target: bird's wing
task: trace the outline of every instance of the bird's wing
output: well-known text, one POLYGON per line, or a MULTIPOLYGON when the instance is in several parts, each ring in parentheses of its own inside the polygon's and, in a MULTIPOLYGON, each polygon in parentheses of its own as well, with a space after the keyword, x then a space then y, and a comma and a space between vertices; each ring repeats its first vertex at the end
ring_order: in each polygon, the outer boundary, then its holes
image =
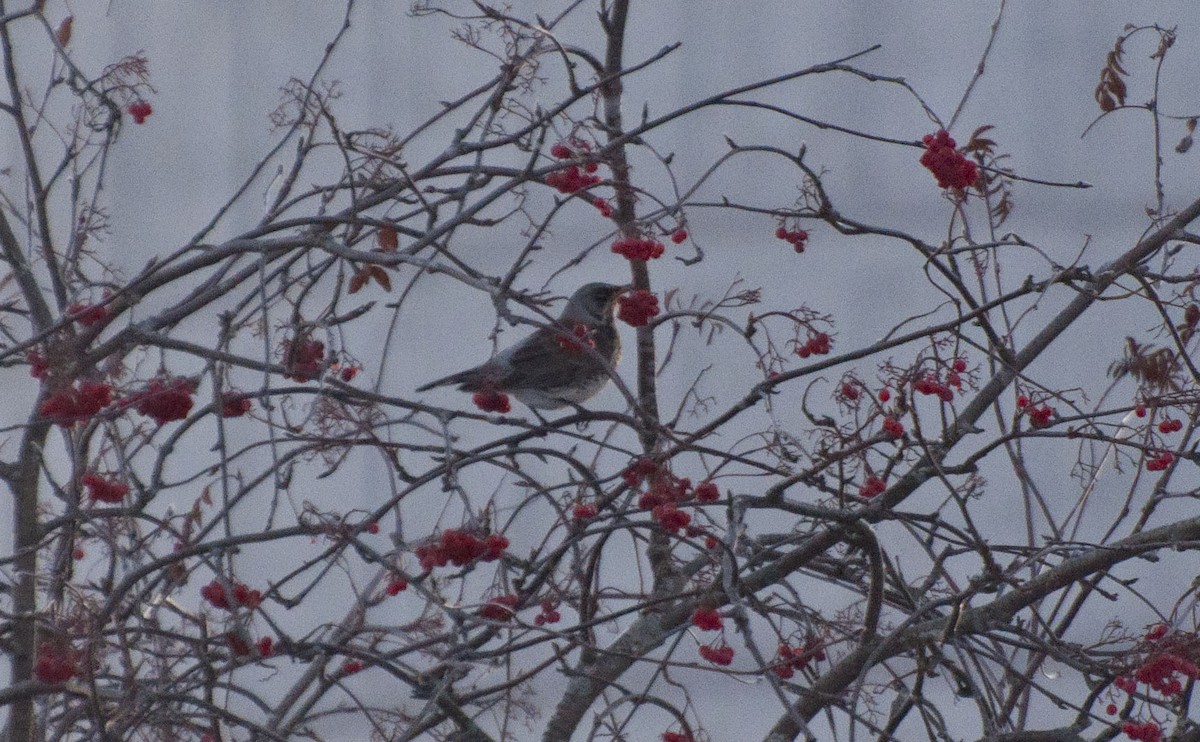
POLYGON ((506 372, 496 380, 499 389, 527 389, 550 390, 569 384, 587 369, 596 366, 596 361, 587 352, 571 353, 564 351, 557 341, 558 335, 550 330, 540 329, 524 341, 503 354, 506 372))

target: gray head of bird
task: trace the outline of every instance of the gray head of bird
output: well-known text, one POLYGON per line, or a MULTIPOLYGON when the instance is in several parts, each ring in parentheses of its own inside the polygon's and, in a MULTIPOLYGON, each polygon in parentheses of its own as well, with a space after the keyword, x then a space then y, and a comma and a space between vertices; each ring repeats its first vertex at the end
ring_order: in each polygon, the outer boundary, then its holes
POLYGON ((599 324, 611 320, 616 298, 629 289, 629 285, 618 285, 596 282, 592 282, 581 287, 571 296, 558 321, 564 324, 576 323, 599 324))

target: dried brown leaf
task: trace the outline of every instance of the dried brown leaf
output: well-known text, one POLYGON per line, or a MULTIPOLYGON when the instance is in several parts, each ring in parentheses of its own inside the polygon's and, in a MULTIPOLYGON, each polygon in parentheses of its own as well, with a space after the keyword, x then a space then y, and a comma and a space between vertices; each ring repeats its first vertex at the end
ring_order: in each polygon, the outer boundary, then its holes
POLYGON ((72 34, 73 20, 73 16, 67 16, 60 24, 56 33, 56 38, 60 46, 66 47, 70 41, 72 34))
POLYGON ((379 229, 376 236, 377 242, 381 251, 386 252, 395 252, 398 248, 398 235, 397 231, 394 227, 388 226, 379 229))

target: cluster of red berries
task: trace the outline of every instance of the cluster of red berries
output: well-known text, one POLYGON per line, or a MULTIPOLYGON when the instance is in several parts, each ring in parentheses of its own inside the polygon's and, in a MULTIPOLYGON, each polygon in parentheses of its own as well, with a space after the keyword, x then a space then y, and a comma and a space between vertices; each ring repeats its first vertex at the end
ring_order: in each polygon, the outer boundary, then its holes
POLYGON ((806 640, 803 646, 797 647, 792 647, 785 643, 780 643, 777 655, 771 669, 777 676, 783 679, 791 679, 795 672, 802 671, 813 661, 823 661, 827 658, 821 640, 814 637, 806 640))
POLYGON ((303 383, 317 378, 322 371, 325 358, 325 346, 322 341, 302 336, 297 336, 288 343, 285 355, 285 376, 295 381, 303 383))
POLYGON ((76 423, 92 418, 111 403, 113 398, 113 388, 107 384, 98 382, 85 381, 58 389, 47 397, 39 408, 39 415, 63 427, 70 427, 76 423))
POLYGON ((731 664, 734 656, 734 651, 732 647, 723 644, 719 646, 713 646, 703 645, 699 647, 699 653, 702 658, 716 665, 727 666, 731 664))
POLYGON ((122 404, 126 406, 131 406, 139 413, 153 419, 159 424, 186 418, 193 404, 192 396, 196 390, 194 381, 185 377, 170 378, 166 377, 157 377, 150 380, 144 389, 131 395, 122 404))
POLYGON ((713 608, 697 608, 694 612, 691 618, 692 625, 701 630, 706 631, 713 631, 720 630, 723 625, 723 620, 719 611, 713 608))
POLYGON ((570 335, 560 334, 556 337, 557 344, 563 351, 573 354, 583 353, 585 348, 593 349, 597 346, 591 330, 586 324, 576 323, 573 328, 570 335))
POLYGON ((80 653, 68 646, 61 647, 49 641, 40 643, 34 669, 35 676, 39 681, 47 683, 58 683, 67 681, 76 675, 80 653))
POLYGON ((1122 731, 1132 739, 1141 742, 1160 742, 1162 737, 1161 728, 1156 722, 1151 721, 1147 721, 1143 723, 1137 723, 1129 721, 1122 724, 1122 731))
POLYGON ((684 501, 690 498, 691 483, 689 478, 676 478, 668 469, 660 468, 650 479, 650 486, 639 498, 638 504, 641 509, 648 510, 667 504, 672 504, 684 501))
POLYGON ((1044 428, 1049 426, 1056 410, 1048 405, 1044 404, 1034 407, 1027 407, 1026 410, 1029 416, 1031 425, 1036 428, 1044 428))
POLYGON ((244 607, 251 610, 259 606, 262 600, 262 593, 257 590, 252 590, 242 583, 232 583, 232 596, 227 591, 220 579, 215 579, 200 589, 200 595, 215 607, 231 611, 235 610, 239 607, 244 607))
POLYGON ((795 352, 800 358, 807 358, 811 355, 824 355, 829 353, 831 349, 831 338, 826 332, 818 332, 810 335, 804 344, 796 347, 795 352))
POLYGON ((884 418, 882 425, 883 432, 891 438, 896 439, 903 437, 905 430, 904 425, 895 418, 889 416, 884 418))
POLYGON ((105 321, 108 317, 108 311, 106 305, 97 305, 82 303, 77 303, 68 307, 67 311, 67 315, 80 324, 85 326, 90 327, 105 321))
POLYGON ((618 318, 632 326, 638 327, 647 325, 650 319, 658 315, 660 312, 658 296, 642 288, 625 294, 618 298, 618 318))
POLYGON ((682 228, 678 228, 670 236, 671 241, 675 244, 680 244, 687 240, 688 236, 688 232, 682 228))
POLYGON ((87 488, 89 498, 95 501, 111 503, 120 503, 130 491, 129 485, 115 478, 102 476, 98 474, 89 472, 83 475, 82 484, 87 488))
POLYGON ((451 563, 461 567, 478 559, 488 563, 500 559, 509 545, 509 540, 501 534, 493 533, 482 539, 468 532, 457 529, 447 529, 442 532, 438 541, 417 547, 415 553, 423 570, 429 572, 435 567, 441 567, 451 563))
MULTIPOLYGON (((858 493, 860 497, 870 499, 884 492, 887 486, 883 479, 873 475, 867 478, 858 493)), ((901 436, 904 430, 901 426, 901 436)))
POLYGON ((226 641, 234 655, 243 657, 255 654, 260 658, 270 658, 274 653, 274 642, 272 637, 264 636, 252 647, 243 636, 236 632, 232 631, 226 635, 226 641))
POLYGON ((665 253, 665 247, 662 242, 648 238, 625 238, 614 241, 611 247, 612 252, 622 256, 631 261, 635 260, 646 261, 659 258, 665 253))
POLYGON ((519 596, 512 594, 508 594, 495 597, 486 602, 479 610, 479 615, 483 618, 498 621, 507 621, 511 619, 515 616, 515 608, 519 601, 519 596))
POLYGON ((47 358, 39 352, 35 350, 31 350, 26 353, 26 359, 30 366, 30 375, 34 378, 44 380, 49 376, 50 364, 47 358))
POLYGON ((494 390, 484 390, 473 394, 472 400, 476 407, 484 412, 493 412, 505 414, 511 411, 511 403, 508 396, 501 392, 494 390))
POLYGON ((144 123, 147 118, 153 113, 153 108, 148 102, 140 100, 129 104, 127 110, 130 115, 136 124, 140 125, 144 123))
MULTIPOLYGON (((579 165, 571 165, 547 174, 544 179, 545 184, 565 194, 571 194, 601 182, 601 177, 594 175, 598 169, 598 162, 587 162, 581 169, 579 165)), ((584 140, 572 139, 567 142, 559 142, 551 147, 550 154, 557 159, 564 160, 585 155, 591 151, 591 145, 584 140)))
POLYGON ((957 145, 954 139, 944 130, 939 130, 936 134, 926 135, 922 140, 926 148, 919 162, 934 175, 940 188, 966 189, 971 186, 978 180, 979 172, 975 163, 967 159, 965 155, 956 149, 957 145))
MULTIPOLYGON (((678 504, 693 498, 702 503, 711 503, 720 499, 720 490, 714 483, 706 481, 698 484, 693 491, 690 479, 677 477, 666 468, 647 458, 641 458, 634 461, 622 474, 624 481, 631 487, 637 487, 646 479, 650 479, 650 486, 639 496, 638 508, 651 511, 652 519, 671 534, 686 528, 686 536, 706 535, 703 529, 690 527, 691 515, 679 509, 678 504)), ((705 541, 709 548, 714 548, 717 542, 709 535, 705 541)))
MULTIPOLYGON (((1142 645, 1146 652, 1146 657, 1132 675, 1125 675, 1115 678, 1113 685, 1131 696, 1137 693, 1139 684, 1146 685, 1151 690, 1167 697, 1183 694, 1185 680, 1200 680, 1200 668, 1193 660, 1200 652, 1195 633, 1180 631, 1173 632, 1167 624, 1161 623, 1152 627, 1146 632, 1142 645)), ((1148 721, 1143 723, 1127 722, 1122 726, 1122 731, 1132 739, 1144 742, 1158 742, 1161 738, 1161 729, 1156 722, 1148 721)), ((1107 710, 1111 715, 1116 713, 1116 705, 1109 703, 1107 710)))
POLYGON ((1174 462, 1174 457, 1172 453, 1168 451, 1164 451, 1148 459, 1146 463, 1146 469, 1149 471, 1164 471, 1174 462))
POLYGON ((792 245, 797 253, 803 253, 806 246, 806 242, 809 237, 809 233, 805 230, 801 229, 795 230, 788 230, 785 226, 781 225, 775 231, 775 237, 792 245))
MULTIPOLYGON (((954 392, 949 383, 945 383, 941 381, 934 375, 927 375, 914 382, 913 387, 915 391, 921 394, 930 396, 937 395, 942 401, 949 402, 953 400, 954 392)), ((960 387, 961 381, 956 374, 952 374, 960 387)))
POLYGON ((710 481, 700 482, 695 488, 694 494, 697 501, 703 503, 711 503, 720 500, 720 491, 716 484, 710 481))
POLYGON ((1132 679, 1126 678, 1128 684, 1124 687, 1116 686, 1131 693, 1136 689, 1136 683, 1128 681, 1135 680, 1148 686, 1153 690, 1165 696, 1179 695, 1183 690, 1183 683, 1177 675, 1193 679, 1200 679, 1200 671, 1195 664, 1175 654, 1165 653, 1150 657, 1135 673, 1132 679))
POLYGON ((241 417, 247 414, 251 408, 251 402, 250 398, 239 392, 223 392, 221 399, 221 416, 225 418, 241 417))
POLYGON ((551 600, 543 600, 540 604, 541 611, 534 619, 534 624, 539 626, 558 623, 561 619, 561 613, 557 610, 558 604, 551 600))
POLYGON ((1167 434, 1180 431, 1183 427, 1183 423, 1182 420, 1168 418, 1163 420, 1159 423, 1158 428, 1161 433, 1167 434))
POLYGON ((633 461, 621 474, 623 481, 630 487, 637 487, 647 478, 657 474, 661 468, 654 460, 647 458, 638 458, 633 461))
POLYGON ((572 517, 577 521, 583 521, 592 519, 598 515, 598 506, 594 503, 586 503, 580 502, 575 504, 572 510, 572 517))
POLYGON ((667 502, 654 507, 651 512, 651 518, 669 533, 675 533, 687 527, 691 521, 691 517, 687 512, 680 510, 674 502, 667 502))

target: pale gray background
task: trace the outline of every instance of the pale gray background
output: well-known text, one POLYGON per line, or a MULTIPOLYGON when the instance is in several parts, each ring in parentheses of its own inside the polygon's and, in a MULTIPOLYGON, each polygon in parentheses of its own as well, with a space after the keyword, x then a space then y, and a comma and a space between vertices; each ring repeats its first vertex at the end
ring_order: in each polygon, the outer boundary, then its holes
MULTIPOLYGON (((48 16, 76 15, 72 50, 90 70, 141 49, 151 60, 154 114, 143 127, 128 127, 110 167, 108 186, 112 231, 106 242, 115 267, 131 275, 152 255, 175 249, 209 219, 275 140, 267 119, 288 77, 307 78, 341 21, 343 9, 337 2, 181 2, 114 0, 109 3, 49 3, 48 16)), ((1145 228, 1144 208, 1152 203, 1149 119, 1129 112, 1108 118, 1081 141, 1080 135, 1099 112, 1091 96, 1105 55, 1126 22, 1177 25, 1180 39, 1164 79, 1168 112, 1190 114, 1200 57, 1200 7, 1193 2, 1016 2, 1010 3, 988 69, 954 132, 962 141, 974 127, 988 123, 1015 170, 1034 177, 1095 184, 1087 191, 1016 185, 1017 213, 1009 227, 1067 264, 1091 234, 1093 264, 1126 248, 1145 228)), ((645 100, 656 114, 725 88, 828 60, 879 43, 884 48, 858 63, 871 71, 905 77, 940 115, 949 118, 979 58, 998 8, 995 2, 843 2, 654 0, 634 3, 627 59, 632 62, 677 39, 684 48, 627 84, 628 115, 636 116, 645 100)), ((848 242, 817 225, 806 255, 796 256, 772 238, 765 221, 696 211, 690 230, 708 252, 708 261, 690 270, 665 260, 654 266, 654 284, 704 296, 719 294, 734 274, 765 290, 769 303, 793 306, 805 302, 845 321, 838 327, 843 347, 870 341, 931 298, 903 245, 879 240, 848 242)), ((944 234, 948 208, 916 161, 920 151, 848 139, 765 115, 713 110, 682 120, 652 139, 660 151, 676 151, 676 171, 686 182, 724 149, 724 133, 741 143, 809 144, 809 162, 827 170, 826 184, 840 204, 858 218, 907 229, 934 243, 944 234)), ((343 84, 338 117, 345 128, 390 125, 402 132, 494 71, 489 60, 451 41, 444 20, 409 18, 404 2, 362 2, 353 19, 353 29, 325 76, 343 84)), ((401 335, 382 388, 404 395, 423 381, 485 358, 494 317, 485 299, 446 282, 430 282, 413 300, 418 335, 401 335)), ((915 139, 935 128, 913 101, 891 88, 831 77, 785 85, 764 96, 815 116, 891 137, 915 139)), ((761 684, 719 683, 709 694, 697 680, 712 740, 752 739, 778 715, 761 684), (762 715, 747 711, 766 702, 762 715)), ((1152 324, 1123 318, 1118 331, 1100 314, 1083 325, 1072 352, 1056 355, 1053 363, 1094 390, 1103 382, 1106 362, 1117 355, 1124 337, 1152 324)), ((796 194, 796 174, 746 159, 709 187, 708 194, 735 193, 744 201, 786 206, 796 194)), ((603 251, 553 287, 562 294, 587 279, 623 276, 624 261, 603 251)), ((1169 155, 1165 170, 1178 204, 1200 192, 1194 156, 1169 155)), ((336 493, 345 510, 377 504, 377 478, 370 463, 336 493)), ((1148 99, 1150 36, 1130 49, 1131 101, 1148 99)), ((547 242, 547 270, 531 270, 530 287, 578 247, 566 221, 547 242)), ((512 254, 495 232, 476 231, 471 250, 501 269, 512 254)), ((572 42, 596 50, 601 46, 591 15, 584 13, 560 32, 572 42)), ((667 378, 664 407, 673 409, 676 392, 706 360, 699 356, 667 378)), ((247 228, 260 218, 260 189, 233 212, 232 226, 247 228)), ((592 241, 602 235, 593 215, 576 208, 580 234, 592 241)), ((516 3, 518 12, 553 13, 559 3, 516 3)), ((712 382, 746 380, 745 371, 716 368, 712 382)), ((411 160, 442 148, 427 138, 408 152, 411 160)), ((609 390, 596 404, 616 406, 620 399, 609 390)), ((1050 293, 1046 309, 1060 306, 1066 294, 1050 293)), ((432 398, 463 405, 448 391, 432 398)), ((361 739, 361 730, 347 730, 339 739, 361 739)), ((1165 138, 1172 146, 1182 131, 1176 126, 1165 138)), ((378 685, 379 698, 402 691, 378 685)), ((999 520, 1013 501, 994 507, 999 520)))

